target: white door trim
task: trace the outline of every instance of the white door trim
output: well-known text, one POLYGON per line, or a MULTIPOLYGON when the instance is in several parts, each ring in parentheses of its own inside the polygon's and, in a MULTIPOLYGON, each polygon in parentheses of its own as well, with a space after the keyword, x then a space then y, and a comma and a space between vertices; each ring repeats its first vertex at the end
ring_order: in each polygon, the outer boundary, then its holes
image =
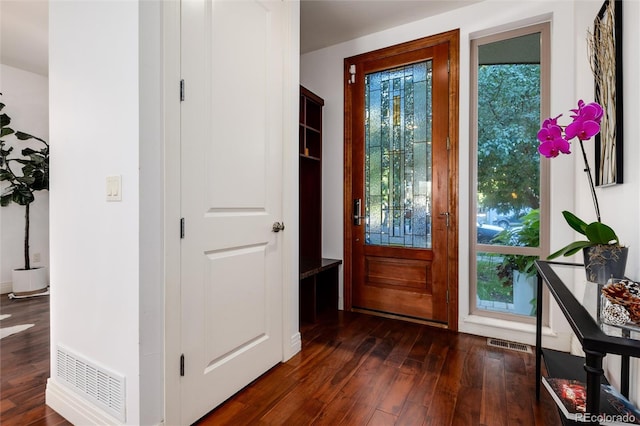
MULTIPOLYGON (((179 97, 180 65, 180 2, 162 2, 163 36, 163 60, 164 182, 164 332, 164 424, 179 424, 181 415, 179 365, 181 341, 180 330, 180 246, 179 233, 180 211, 180 162, 175 159, 180 157, 180 108, 179 97)), ((283 260, 283 362, 290 358, 301 349, 298 318, 298 188, 298 140, 299 36, 299 1, 287 1, 286 9, 289 16, 289 30, 290 52, 289 59, 285 64, 284 110, 289 112, 289 116, 284 118, 283 179, 283 219, 286 225, 283 260)))
POLYGON ((162 2, 163 36, 163 81, 164 165, 164 262, 165 266, 164 279, 164 424, 179 424, 181 415, 179 363, 181 346, 180 325, 180 249, 179 232, 180 210, 180 160, 176 161, 180 156, 180 107, 179 92, 180 70, 180 1, 162 2))
POLYGON ((283 219, 286 225, 286 236, 283 248, 283 361, 286 361, 301 350, 301 337, 299 331, 299 313, 298 309, 299 301, 299 228, 298 224, 299 204, 299 174, 298 170, 299 160, 298 140, 299 136, 299 93, 300 77, 299 73, 300 55, 299 41, 300 35, 300 1, 287 1, 286 13, 289 24, 286 41, 290 50, 283 67, 285 72, 284 79, 283 110, 289 112, 289 116, 284 115, 283 132, 284 139, 283 146, 283 219))

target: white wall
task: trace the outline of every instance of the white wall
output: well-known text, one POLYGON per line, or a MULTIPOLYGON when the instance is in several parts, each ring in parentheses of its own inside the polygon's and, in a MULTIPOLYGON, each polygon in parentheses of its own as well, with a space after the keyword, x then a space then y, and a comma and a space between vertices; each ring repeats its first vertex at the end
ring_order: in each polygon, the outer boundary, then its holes
POLYGON ((285 61, 285 93, 289 90, 289 97, 284 99, 284 136, 285 145, 283 149, 284 154, 283 169, 283 218, 286 225, 287 234, 284 247, 284 266, 283 270, 284 284, 284 336, 283 361, 287 360, 301 350, 301 337, 299 330, 299 231, 298 223, 299 213, 299 192, 298 188, 299 176, 298 170, 299 164, 299 129, 298 120, 299 116, 300 42, 300 1, 290 1, 287 10, 289 27, 287 45, 289 49, 289 57, 285 61), (288 342, 285 336, 289 336, 288 342))
MULTIPOLYGON (((624 9, 623 26, 623 40, 624 106, 624 129, 625 183, 618 188, 601 198, 606 205, 606 218, 615 217, 617 221, 622 216, 619 227, 616 221, 618 235, 624 235, 625 242, 630 248, 630 254, 626 271, 626 275, 640 282, 640 228, 637 223, 640 213, 640 169, 636 165, 640 163, 640 147, 637 136, 640 132, 640 81, 637 77, 640 73, 640 28, 638 24, 640 20, 640 2, 629 0, 625 0, 623 4, 624 9), (623 215, 617 214, 619 204, 628 204, 629 210, 623 215), (628 203, 623 202, 628 199, 628 203)), ((637 359, 631 365, 634 386, 632 386, 631 396, 636 405, 640 404, 640 366, 637 359)))
MULTIPOLYGON (((48 85, 48 77, 0 63, 0 99, 6 106, 4 110, 12 119, 11 128, 31 134, 49 142, 48 85)), ((0 208, 0 294, 11 292, 11 270, 24 267, 24 220, 25 208, 12 203, 8 206, 0 208)), ((31 267, 40 266, 49 267, 49 191, 39 191, 35 193, 36 199, 30 207, 30 239, 31 267), (34 257, 39 254, 41 262, 34 262, 34 257)), ((18 146, 14 152, 18 152, 22 149, 18 146)), ((34 147, 41 147, 41 144, 34 144, 34 147)), ((13 140, 10 136, 7 141, 13 140)), ((29 141, 21 143, 26 145, 29 141)))
MULTIPOLYGON (((533 343, 533 328, 503 321, 487 320, 469 315, 469 173, 469 43, 472 38, 542 20, 551 20, 552 55, 551 62, 551 112, 555 115, 574 107, 578 99, 593 99, 593 81, 587 57, 586 33, 601 5, 602 0, 554 1, 525 1, 515 2, 488 0, 476 5, 402 26, 303 55, 301 59, 301 83, 325 99, 323 169, 323 255, 342 259, 343 165, 343 85, 342 78, 344 58, 376 49, 458 28, 461 36, 460 57, 460 107, 459 246, 459 330, 481 335, 500 337, 533 343)), ((603 221, 611 224, 625 243, 631 248, 627 270, 627 276, 640 280, 640 264, 637 252, 640 241, 640 228, 636 225, 640 214, 640 172, 635 165, 640 159, 640 149, 636 140, 640 130, 640 86, 636 77, 640 72, 640 31, 637 24, 640 20, 640 2, 624 0, 623 46, 625 86, 624 95, 624 146, 625 168, 624 185, 597 189, 603 221)), ((554 159, 551 163, 552 194, 551 199, 551 248, 563 246, 575 237, 560 214, 566 208, 585 218, 592 214, 593 208, 580 156, 572 155, 554 159)), ((552 308, 550 321, 555 336, 545 336, 544 345, 568 350, 570 346, 570 330, 557 308, 552 308)), ((584 290, 584 273, 575 274, 575 292, 579 298, 584 290)), ((640 383, 640 367, 633 365, 636 383, 640 383)), ((611 373, 618 371, 615 359, 609 367, 611 373)), ((638 400, 638 391, 632 388, 632 397, 638 400)))
MULTIPOLYGON (((145 247, 140 224, 140 158, 142 129, 140 125, 139 6, 135 1, 111 2, 107 1, 75 2, 50 2, 50 137, 52 141, 50 211, 51 235, 51 337, 52 355, 59 344, 93 362, 124 376, 126 381, 126 424, 140 424, 141 303, 140 298, 141 250, 145 247), (111 175, 122 176, 122 202, 106 202, 105 178, 111 175)), ((53 354, 51 377, 47 387, 47 403, 52 404, 74 423, 87 423, 77 412, 52 397, 64 391, 57 377, 56 359, 53 354)), ((161 283, 155 283, 157 293, 162 293, 161 283)))
MULTIPOLYGON (((624 184, 596 189, 600 206, 602 221, 612 226, 624 244, 630 247, 626 275, 640 282, 640 228, 637 221, 640 216, 640 170, 637 165, 640 160, 640 147, 638 143, 638 135, 640 131, 640 86, 638 76, 640 72, 640 14, 640 2, 633 0, 624 0, 623 5, 623 88, 624 116, 623 120, 624 132, 624 184)), ((575 175, 579 180, 578 207, 579 211, 584 211, 586 216, 594 211, 581 163, 576 162, 575 175)), ((584 41, 586 28, 592 24, 593 16, 599 9, 601 2, 591 1, 591 15, 588 8, 576 7, 576 14, 579 20, 576 26, 576 37, 584 41)), ((578 94, 593 93, 593 79, 585 78, 578 81, 578 94)), ((577 54, 583 57, 578 60, 583 67, 587 67, 585 47, 580 46, 577 50, 577 54)), ((593 144, 588 145, 593 149, 593 144)))
POLYGON ((140 120, 139 163, 140 161, 139 224, 140 287, 139 293, 140 349, 139 357, 140 371, 140 417, 139 424, 160 424, 163 418, 164 408, 164 290, 164 215, 164 173, 163 104, 164 100, 162 71, 162 2, 152 1, 140 1, 139 5, 140 9, 140 37, 139 41, 140 63, 139 76, 140 106, 139 110, 140 120))
MULTIPOLYGON (((640 148, 637 141, 637 136, 640 131, 640 85, 637 76, 640 72, 640 33, 640 2, 625 0, 623 4, 623 104, 623 125, 624 169, 623 184, 596 189, 600 207, 602 220, 614 228, 622 243, 630 247, 626 276, 640 282, 640 228, 637 221, 640 216, 640 171, 637 165, 640 160, 640 148)), ((583 1, 575 9, 576 20, 575 35, 577 42, 576 56, 579 68, 588 66, 586 39, 586 29, 592 27, 594 17, 600 8, 602 1, 583 1)), ((595 219, 594 208, 581 161, 576 161, 574 170, 575 178, 577 182, 576 209, 578 216, 595 219)), ((589 74, 581 74, 576 77, 577 96, 586 98, 593 98, 593 77, 589 74)), ((616 384, 618 383, 619 357, 608 356, 606 360, 608 375, 616 384)), ((635 383, 640 385, 640 369, 636 359, 632 363, 632 374, 635 378, 635 383)), ((632 400, 640 401, 640 386, 631 387, 632 400)), ((590 142, 584 145, 588 150, 589 158, 593 158, 594 143, 590 142)), ((582 273, 575 277, 580 289, 584 288, 584 277, 582 273)))

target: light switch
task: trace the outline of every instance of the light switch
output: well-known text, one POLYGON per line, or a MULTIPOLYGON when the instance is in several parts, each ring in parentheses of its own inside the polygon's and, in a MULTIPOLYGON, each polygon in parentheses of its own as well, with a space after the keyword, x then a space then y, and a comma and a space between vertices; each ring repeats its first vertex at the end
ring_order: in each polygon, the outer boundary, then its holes
POLYGON ((121 194, 122 189, 121 184, 121 176, 107 176, 106 181, 106 201, 122 201, 122 192, 121 194))

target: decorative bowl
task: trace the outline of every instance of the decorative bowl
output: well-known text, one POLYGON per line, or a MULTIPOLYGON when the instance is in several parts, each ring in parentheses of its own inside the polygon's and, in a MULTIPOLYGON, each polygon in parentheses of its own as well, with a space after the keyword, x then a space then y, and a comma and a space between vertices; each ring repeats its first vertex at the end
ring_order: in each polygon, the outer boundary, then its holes
POLYGON ((601 292, 603 296, 601 307, 601 318, 603 322, 613 325, 623 325, 630 322, 640 326, 640 283, 625 279, 611 278, 602 288, 601 292))

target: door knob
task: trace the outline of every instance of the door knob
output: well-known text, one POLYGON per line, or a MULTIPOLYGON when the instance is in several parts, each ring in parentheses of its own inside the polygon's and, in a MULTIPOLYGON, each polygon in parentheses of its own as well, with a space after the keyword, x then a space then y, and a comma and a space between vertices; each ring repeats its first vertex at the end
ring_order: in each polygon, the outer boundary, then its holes
POLYGON ((273 226, 272 227, 272 231, 276 233, 281 231, 285 229, 285 227, 284 223, 280 222, 274 222, 273 226))

